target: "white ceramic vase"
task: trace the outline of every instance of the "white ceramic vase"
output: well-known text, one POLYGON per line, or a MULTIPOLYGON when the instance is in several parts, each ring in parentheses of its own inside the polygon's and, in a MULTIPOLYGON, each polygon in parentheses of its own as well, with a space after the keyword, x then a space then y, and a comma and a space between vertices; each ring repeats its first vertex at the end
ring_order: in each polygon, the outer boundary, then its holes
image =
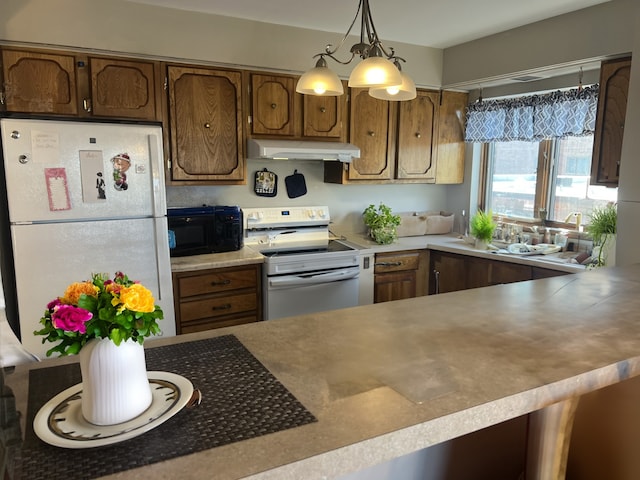
POLYGON ((482 250, 487 250, 488 248, 488 242, 485 240, 483 240, 476 238, 474 243, 474 247, 477 249, 482 250))
POLYGON ((109 339, 92 339, 79 352, 82 380, 82 396, 81 409, 85 420, 96 425, 112 425, 128 421, 138 416, 151 405, 152 395, 147 374, 144 347, 131 339, 117 346, 109 339))

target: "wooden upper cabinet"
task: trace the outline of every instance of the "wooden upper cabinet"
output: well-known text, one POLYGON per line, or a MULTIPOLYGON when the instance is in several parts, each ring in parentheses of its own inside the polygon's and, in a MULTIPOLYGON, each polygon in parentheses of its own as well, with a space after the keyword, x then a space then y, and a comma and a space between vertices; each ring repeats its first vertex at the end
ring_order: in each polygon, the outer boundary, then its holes
POLYGON ((438 124, 436 144, 436 156, 437 160, 436 171, 436 184, 462 184, 464 179, 465 142, 466 108, 468 104, 468 92, 442 91, 438 113, 438 124))
POLYGON ((324 96, 302 95, 302 123, 303 127, 302 136, 307 137, 314 137, 340 140, 345 141, 347 132, 345 119, 346 109, 346 100, 347 94, 339 96, 324 96))
POLYGON ((398 126, 397 135, 397 170, 396 179, 420 179, 435 180, 436 171, 435 164, 435 144, 438 109, 440 98, 440 92, 418 91, 415 99, 408 101, 399 102, 398 126))
POLYGON ((293 77, 256 74, 251 74, 252 134, 263 135, 296 136, 295 86, 297 80, 293 77))
POLYGON ((160 120, 160 115, 156 109, 156 94, 158 71, 155 70, 159 67, 158 62, 131 61, 102 58, 89 58, 91 81, 91 107, 93 115, 100 116, 129 118, 151 120, 160 120))
POLYGON ((245 183, 245 170, 242 121, 242 74, 238 71, 228 71, 200 68, 168 66, 169 105, 169 118, 171 142, 171 180, 212 181, 220 183, 241 184, 245 183))
POLYGON ((78 115, 77 84, 75 58, 72 54, 45 53, 8 49, 2 49, 2 70, 4 82, 3 88, 4 98, 4 108, 10 112, 74 115, 78 115))
POLYGON ((389 153, 390 144, 389 137, 390 110, 392 106, 389 102, 371 97, 368 93, 368 89, 351 89, 350 122, 350 128, 349 141, 360 148, 360 158, 354 158, 349 167, 348 180, 381 180, 393 178, 393 167, 389 153))
POLYGON ((624 132, 626 109, 631 67, 631 57, 604 62, 601 64, 598 107, 594 137, 594 145, 592 161, 591 184, 596 184, 608 186, 614 186, 618 185, 622 145, 624 132))
POLYGON ((101 117, 161 121, 161 112, 158 92, 159 62, 119 59, 104 57, 90 57, 77 53, 56 52, 2 48, 2 59, 4 84, 5 110, 11 112, 89 117, 101 117))

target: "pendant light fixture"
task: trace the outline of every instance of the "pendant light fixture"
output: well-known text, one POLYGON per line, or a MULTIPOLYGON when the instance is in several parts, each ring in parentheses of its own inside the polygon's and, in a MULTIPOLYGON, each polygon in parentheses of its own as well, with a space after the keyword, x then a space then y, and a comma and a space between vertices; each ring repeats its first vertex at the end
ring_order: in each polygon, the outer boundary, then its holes
POLYGON ((387 100, 409 100, 416 97, 415 85, 412 79, 401 71, 399 62, 406 60, 396 56, 393 48, 385 49, 380 40, 374 25, 369 6, 369 0, 359 0, 358 10, 348 30, 337 47, 330 44, 325 47, 325 52, 317 54, 314 58, 319 57, 315 67, 302 75, 297 83, 296 92, 311 95, 338 96, 344 94, 342 84, 337 75, 327 67, 326 56, 341 64, 346 65, 350 63, 358 56, 363 60, 352 71, 348 83, 349 87, 362 88, 370 88, 369 93, 376 98, 387 100), (346 40, 357 20, 359 15, 361 16, 360 42, 350 47, 351 57, 346 61, 339 60, 334 55, 342 46, 346 40))

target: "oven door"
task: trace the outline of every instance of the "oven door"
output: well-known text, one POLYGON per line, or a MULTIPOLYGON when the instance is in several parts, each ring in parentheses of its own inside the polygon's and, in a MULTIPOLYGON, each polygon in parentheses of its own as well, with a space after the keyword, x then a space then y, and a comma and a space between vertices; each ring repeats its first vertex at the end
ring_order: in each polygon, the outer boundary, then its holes
POLYGON ((271 320, 284 317, 357 306, 359 291, 359 266, 284 275, 267 277, 265 282, 264 297, 264 320, 271 320))

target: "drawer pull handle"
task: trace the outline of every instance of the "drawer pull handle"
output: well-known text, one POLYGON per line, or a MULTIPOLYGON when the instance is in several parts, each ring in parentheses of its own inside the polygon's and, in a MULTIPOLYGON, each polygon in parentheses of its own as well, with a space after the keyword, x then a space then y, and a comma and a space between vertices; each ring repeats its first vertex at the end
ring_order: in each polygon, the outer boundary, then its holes
POLYGON ((402 264, 401 260, 396 262, 377 262, 376 261, 375 266, 401 266, 402 264))
POLYGON ((219 281, 215 281, 211 282, 211 286, 219 286, 228 285, 232 282, 231 281, 230 279, 224 279, 226 280, 219 281))
POLYGON ((232 305, 230 304, 223 304, 225 305, 216 306, 212 307, 212 310, 215 311, 223 310, 227 310, 232 308, 232 305))

